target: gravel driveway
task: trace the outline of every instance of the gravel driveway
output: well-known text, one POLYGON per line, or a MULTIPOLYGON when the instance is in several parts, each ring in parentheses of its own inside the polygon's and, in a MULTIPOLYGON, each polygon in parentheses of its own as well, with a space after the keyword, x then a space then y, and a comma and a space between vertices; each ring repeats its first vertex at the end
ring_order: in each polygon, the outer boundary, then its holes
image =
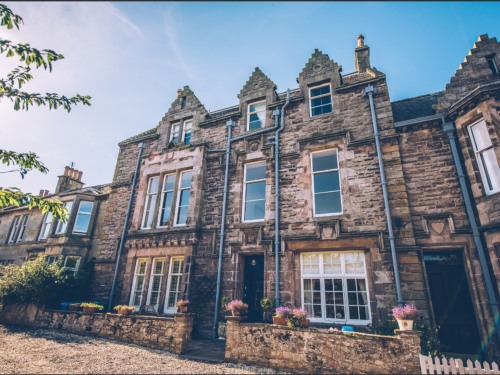
POLYGON ((82 336, 63 332, 40 329, 36 330, 0 325, 0 373, 5 374, 23 373, 38 374, 61 374, 68 373, 91 374, 236 374, 256 374, 260 373, 275 374, 273 370, 249 366, 228 364, 211 364, 181 359, 177 356, 169 353, 94 337, 82 336))

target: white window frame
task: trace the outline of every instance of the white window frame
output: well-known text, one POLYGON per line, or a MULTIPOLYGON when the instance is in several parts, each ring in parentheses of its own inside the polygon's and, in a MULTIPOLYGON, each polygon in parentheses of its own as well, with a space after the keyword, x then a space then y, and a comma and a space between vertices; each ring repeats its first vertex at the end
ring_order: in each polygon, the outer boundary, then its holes
POLYGON ((67 255, 66 257, 65 255, 63 266, 64 269, 69 271, 73 271, 73 272, 75 275, 78 271, 81 260, 81 256, 73 255, 67 255), (76 263, 77 264, 73 267, 68 267, 67 264, 68 258, 77 258, 76 263))
POLYGON ((185 260, 183 256, 173 256, 170 260, 168 275, 167 280, 167 285, 165 301, 164 310, 164 314, 171 314, 177 312, 176 304, 179 299, 182 290, 183 276, 184 260, 185 260), (180 280, 178 286, 178 290, 176 290, 176 299, 173 307, 169 309, 170 293, 170 289, 172 281, 172 276, 179 276, 180 280), (173 266, 174 262, 179 260, 182 262, 179 268, 179 272, 174 274, 173 272, 173 266))
POLYGON ((266 104, 266 100, 263 100, 259 101, 253 102, 247 104, 247 123, 246 130, 249 131, 255 131, 259 129, 256 129, 250 130, 250 117, 253 113, 254 114, 264 113, 264 117, 261 129, 266 127, 266 110, 267 112, 266 104), (264 108, 262 110, 250 112, 250 106, 254 106, 262 103, 264 104, 264 108))
MULTIPOLYGON (((157 228, 165 228, 169 226, 170 221, 172 214, 172 207, 171 208, 170 206, 170 212, 169 219, 166 225, 161 225, 161 221, 163 214, 163 207, 165 196, 167 193, 171 193, 175 198, 175 191, 176 183, 175 179, 176 175, 175 173, 170 173, 163 176, 163 182, 161 192, 161 196, 159 210, 158 208, 157 228), (174 176, 174 185, 173 189, 165 190, 166 188, 167 182, 167 178, 170 176, 174 176)), ((171 207, 174 202, 176 200, 172 199, 171 205, 171 207)))
POLYGON ((157 303, 153 306, 157 312, 159 308, 162 289, 164 272, 165 270, 166 258, 154 258, 152 264, 150 277, 146 305, 151 305, 151 299, 153 291, 153 286, 154 278, 157 277, 159 278, 159 286, 157 291, 158 297, 157 303), (158 262, 163 262, 160 273, 154 273, 158 262))
MULTIPOLYGON (((176 199, 175 210, 174 221, 173 226, 176 227, 186 226, 187 224, 186 223, 180 224, 177 223, 180 210, 180 201, 182 193, 182 191, 186 190, 190 190, 190 194, 191 194, 191 190, 193 175, 193 170, 185 170, 187 171, 183 171, 179 174, 179 178, 177 182, 177 195, 176 199), (182 180, 182 176, 186 173, 191 173, 191 181, 189 187, 181 188, 182 180)), ((189 209, 189 205, 191 201, 190 197, 189 199, 188 206, 188 211, 189 209)), ((187 220, 188 216, 186 219, 187 220)))
POLYGON ((67 211, 66 221, 65 222, 59 221, 61 220, 58 221, 56 229, 55 234, 63 234, 66 232, 73 205, 73 201, 66 201, 68 202, 64 202, 64 207, 66 207, 67 211), (69 205, 69 210, 68 208, 69 205))
POLYGON ((181 135, 182 129, 181 127, 182 125, 180 121, 171 124, 170 141, 173 141, 174 139, 174 135, 177 134, 177 141, 174 141, 174 143, 178 144, 181 140, 181 135), (177 129, 177 130, 174 129, 178 128, 177 129))
POLYGON ((50 265, 57 262, 58 261, 60 256, 58 255, 54 256, 46 256, 45 258, 45 262, 49 265, 50 265))
POLYGON ((53 220, 53 216, 51 212, 47 212, 44 217, 43 223, 41 229, 40 234, 38 240, 43 240, 47 239, 48 235, 50 234, 50 230, 53 220))
POLYGON ((147 258, 138 258, 136 261, 136 265, 135 265, 133 281, 129 303, 130 306, 135 306, 136 310, 140 309, 141 303, 142 305, 142 300, 144 293, 145 280, 147 273, 147 269, 148 263, 147 258), (136 293, 137 281, 138 276, 142 276, 144 277, 142 285, 142 288, 140 292, 140 298, 138 306, 134 304, 134 297, 136 293), (141 263, 145 263, 144 273, 138 273, 140 266, 141 263))
POLYGON ((15 242, 18 243, 23 241, 26 230, 28 224, 29 216, 31 215, 23 215, 21 218, 18 231, 15 242))
POLYGON ((319 279, 321 287, 321 303, 322 317, 310 317, 311 322, 325 322, 341 324, 366 325, 371 323, 371 317, 370 294, 367 273, 366 256, 363 251, 326 251, 324 252, 307 252, 301 253, 300 259, 301 281, 301 303, 304 307, 304 279, 319 279), (369 319, 363 320, 350 318, 347 284, 347 279, 364 279, 366 284, 367 306, 369 319), (343 289, 343 302, 345 319, 338 319, 326 318, 326 302, 325 279, 342 279, 343 289), (345 255, 355 253, 363 255, 364 273, 346 273, 345 262, 345 255), (323 255, 332 254, 340 254, 341 266, 341 273, 337 274, 326 274, 323 272, 324 266, 323 255), (304 274, 303 259, 305 255, 319 255, 319 274, 304 274))
MULTIPOLYGON (((189 130, 189 134, 192 135, 192 131, 193 123, 192 119, 188 120, 186 120, 183 122, 182 131, 182 137, 181 141, 183 144, 187 144, 185 142, 186 134, 189 130)), ((190 138, 191 140, 191 137, 190 138)))
POLYGON ((141 229, 151 229, 154 222, 154 215, 156 208, 157 201, 160 188, 159 184, 160 182, 160 176, 152 176, 148 178, 148 183, 146 192, 146 196, 144 202, 144 208, 142 217, 141 222, 141 229), (156 193, 151 193, 150 191, 153 180, 158 180, 158 185, 156 193), (146 226, 145 220, 148 213, 151 213, 153 216, 151 219, 151 226, 146 226), (155 202, 153 206, 148 210, 148 208, 150 201, 154 195, 156 195, 155 202))
MULTIPOLYGON (((313 216, 316 217, 335 216, 344 214, 343 213, 342 186, 341 182, 340 169, 340 163, 338 149, 327 149, 310 153, 310 164, 312 187, 313 216), (339 177, 339 183, 340 203, 341 208, 340 212, 328 213, 320 214, 316 214, 315 197, 314 175, 329 172, 333 172, 337 170, 339 177), (329 152, 335 150, 337 159, 337 168, 325 170, 320 171, 316 172, 313 171, 313 159, 314 155, 320 154, 322 153, 329 152)), ((334 192, 337 190, 332 190, 330 192, 334 192)), ((327 191, 322 193, 328 193, 327 191)))
POLYGON ((87 234, 90 226, 92 214, 94 207, 94 202, 92 201, 81 200, 78 206, 78 210, 75 219, 73 229, 73 233, 80 234, 87 234), (85 231, 77 230, 76 228, 76 224, 78 220, 79 215, 85 216, 89 216, 89 219, 87 227, 85 231), (89 213, 85 212, 80 212, 81 207, 84 202, 92 203, 91 204, 91 208, 89 213))
POLYGON ((257 164, 261 164, 264 166, 265 176, 267 171, 267 166, 266 161, 262 161, 247 163, 244 166, 243 190, 242 209, 242 222, 246 223, 255 222, 260 222, 265 221, 266 208, 267 196, 267 189, 266 176, 262 179, 257 180, 253 180, 249 182, 246 181, 247 175, 247 166, 257 164), (249 220, 245 220, 246 205, 247 201, 246 200, 246 196, 247 184, 252 183, 256 183, 258 182, 265 182, 266 188, 265 187, 264 206, 264 217, 261 219, 249 220))
POLYGON ((315 117, 328 114, 333 112, 333 101, 332 88, 331 83, 327 83, 325 84, 321 84, 316 86, 310 87, 309 88, 309 101, 310 117, 315 117), (312 112, 312 100, 320 98, 330 96, 331 100, 331 104, 330 102, 332 108, 331 112, 319 114, 320 115, 313 115, 312 112), (329 94, 324 94, 313 97, 311 97, 311 91, 325 86, 329 86, 330 90, 329 94))
POLYGON ((11 230, 8 241, 8 244, 11 244, 15 242, 16 234, 17 234, 20 222, 21 217, 20 215, 14 217, 14 220, 11 226, 11 230))
MULTIPOLYGON (((500 185, 496 188, 490 189, 488 181, 489 176, 495 176, 494 171, 487 170, 484 164, 482 159, 481 154, 489 150, 493 150, 493 152, 496 158, 497 166, 500 165, 498 158, 496 156, 495 149, 491 141, 491 138, 488 132, 488 128, 487 124, 484 119, 480 119, 482 120, 477 121, 469 126, 468 127, 469 134, 471 142, 480 173, 482 181, 486 194, 489 195, 500 192, 500 185), (477 147, 472 128, 481 124, 483 124, 483 128, 486 132, 486 134, 491 144, 480 150, 477 147)), ((497 178, 500 178, 498 175, 497 178)))

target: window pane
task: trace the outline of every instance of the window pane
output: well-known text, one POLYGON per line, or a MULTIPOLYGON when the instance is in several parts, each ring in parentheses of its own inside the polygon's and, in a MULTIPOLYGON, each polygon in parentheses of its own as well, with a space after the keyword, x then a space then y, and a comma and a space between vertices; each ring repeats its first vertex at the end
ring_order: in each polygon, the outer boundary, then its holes
POLYGON ((76 232, 80 232, 85 233, 87 232, 90 220, 90 215, 84 214, 78 214, 77 217, 75 221, 75 225, 73 231, 76 232))
POLYGON ((192 172, 184 172, 183 174, 182 172, 181 183, 181 188, 190 188, 191 184, 192 172))
POLYGON ((157 177, 155 177, 150 180, 149 191, 149 193, 156 193, 158 192, 159 178, 157 177))
POLYGON ((314 198, 315 200, 315 214, 341 213, 341 199, 340 192, 339 191, 335 192, 315 194, 314 198))
POLYGON ((169 193, 165 193, 163 202, 162 213, 160 222, 160 226, 164 226, 169 224, 168 223, 170 217, 172 202, 173 197, 173 193, 171 192, 167 192, 169 193))
POLYGON ((346 273, 349 274, 363 274, 365 273, 364 264, 364 254, 362 253, 346 253, 344 257, 345 261, 346 273))
POLYGON ((185 224, 187 220, 188 211, 188 207, 186 206, 182 207, 180 207, 178 213, 178 217, 177 224, 185 224))
POLYGON ((166 175, 166 180, 165 184, 164 191, 170 190, 174 190, 175 186, 175 175, 168 175, 167 177, 166 175))
POLYGON ((245 166, 246 170, 246 182, 265 179, 265 165, 264 163, 261 163, 257 164, 248 164, 245 166))
POLYGON ((254 201, 246 202, 245 213, 244 221, 251 220, 259 220, 264 219, 265 213, 265 200, 256 200, 258 201, 254 201))
POLYGON ((261 182, 251 183, 246 185, 246 201, 253 200, 261 199, 265 199, 265 193, 266 185, 265 180, 261 182))
POLYGON ((324 254, 323 257, 324 274, 340 274, 341 272, 341 265, 340 254, 336 253, 332 254, 324 254))
POLYGON ((485 151, 480 154, 482 159, 487 179, 488 180, 489 190, 495 190, 500 189, 500 169, 496 155, 494 150, 495 149, 491 148, 485 151))
POLYGON ((81 213, 86 213, 90 214, 92 210, 93 206, 93 202, 86 201, 82 201, 80 202, 79 211, 81 213))
POLYGON ((314 174, 314 192, 317 193, 335 191, 340 189, 339 174, 337 170, 333 172, 326 172, 314 174))
POLYGON ((140 261, 137 274, 144 274, 146 269, 146 262, 144 261, 140 261))
POLYGON ((313 97, 330 93, 330 85, 327 85, 311 89, 311 97, 313 97))
POLYGON ((249 107, 249 112, 253 112, 265 110, 265 102, 257 102, 259 103, 250 104, 249 107))
POLYGON ((338 169, 337 152, 334 150, 318 153, 313 154, 313 172, 316 172, 325 170, 338 169))
POLYGON ((313 108, 325 106, 329 104, 331 104, 331 96, 324 96, 324 97, 313 99, 312 98, 311 105, 313 108))
POLYGON ((326 105, 317 107, 313 107, 311 113, 312 111, 312 116, 316 116, 332 112, 332 105, 330 104, 326 105))
POLYGON ((481 122, 471 127, 477 151, 480 151, 490 146, 491 144, 491 140, 487 130, 486 124, 483 120, 481 122))
POLYGON ((317 254, 310 254, 308 255, 303 255, 303 273, 306 274, 319 274, 319 255, 317 254))
POLYGON ((180 206, 187 206, 189 205, 190 193, 190 189, 186 189, 181 191, 180 202, 180 206))

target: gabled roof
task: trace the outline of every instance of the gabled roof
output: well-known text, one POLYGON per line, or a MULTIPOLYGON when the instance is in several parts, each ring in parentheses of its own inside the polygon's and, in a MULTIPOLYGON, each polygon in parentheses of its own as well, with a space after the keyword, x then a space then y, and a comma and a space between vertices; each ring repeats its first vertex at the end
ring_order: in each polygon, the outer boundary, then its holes
POLYGON ((135 142, 152 137, 156 135, 157 127, 156 127, 129 138, 122 141, 118 144, 120 146, 131 143, 135 142))

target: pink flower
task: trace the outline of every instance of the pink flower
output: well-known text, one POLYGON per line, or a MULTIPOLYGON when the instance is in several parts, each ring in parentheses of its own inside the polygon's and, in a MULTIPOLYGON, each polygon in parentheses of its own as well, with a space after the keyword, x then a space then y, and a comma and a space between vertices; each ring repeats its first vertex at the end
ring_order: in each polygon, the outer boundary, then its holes
POLYGON ((417 318, 418 316, 418 312, 415 306, 408 304, 402 307, 397 306, 393 308, 392 312, 395 319, 404 320, 413 320, 417 318))

